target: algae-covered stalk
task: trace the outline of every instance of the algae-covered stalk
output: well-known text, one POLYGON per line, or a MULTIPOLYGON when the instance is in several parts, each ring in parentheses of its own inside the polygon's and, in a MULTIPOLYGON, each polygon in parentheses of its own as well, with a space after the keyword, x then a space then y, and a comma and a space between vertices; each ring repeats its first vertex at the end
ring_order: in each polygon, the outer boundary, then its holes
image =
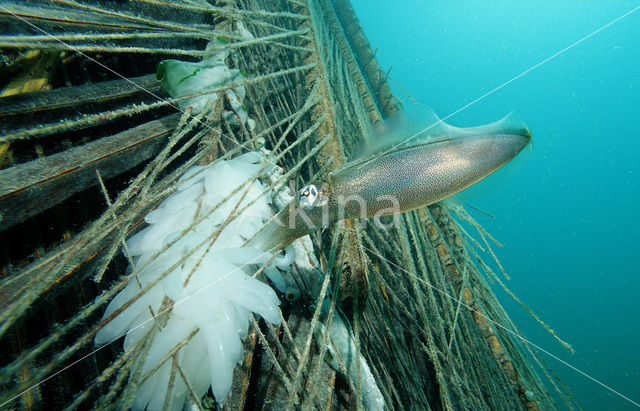
POLYGON ((125 335, 124 350, 129 351, 148 336, 153 324, 152 315, 159 313, 164 298, 169 298, 173 306, 168 312, 162 312, 167 324, 152 338, 148 355, 138 361, 144 378, 135 394, 134 409, 161 409, 167 390, 171 409, 181 409, 188 394, 188 386, 179 379, 171 391, 170 376, 175 370, 170 361, 174 354, 178 365, 199 398, 211 387, 218 403, 224 403, 231 386, 233 369, 243 357, 242 339, 246 338, 251 313, 258 314, 270 323, 280 324, 281 318, 278 309, 280 301, 270 286, 252 276, 260 266, 280 291, 285 291, 287 285, 280 272, 288 270, 294 260, 292 254, 282 259, 254 248, 243 246, 244 239, 253 235, 271 216, 270 197, 265 195, 265 187, 254 178, 258 171, 271 169, 262 154, 251 152, 228 160, 220 160, 206 167, 190 168, 181 179, 177 191, 144 218, 149 225, 126 242, 132 259, 132 281, 111 301, 104 314, 104 319, 116 314, 95 336, 95 345, 102 345, 125 335), (230 219, 239 210, 243 211, 234 219, 230 219))

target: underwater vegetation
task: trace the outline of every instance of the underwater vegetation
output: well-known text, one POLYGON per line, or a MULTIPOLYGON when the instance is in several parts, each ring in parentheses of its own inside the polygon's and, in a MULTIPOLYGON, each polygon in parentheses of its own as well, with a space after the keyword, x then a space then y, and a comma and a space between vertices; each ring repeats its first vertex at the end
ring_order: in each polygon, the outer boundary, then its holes
MULTIPOLYGON (((132 409, 182 409, 191 389, 199 400, 210 386, 217 401, 223 405, 231 388, 234 367, 244 359, 242 341, 247 335, 251 313, 258 314, 271 324, 279 325, 281 320, 277 306, 281 303, 272 288, 254 277, 259 267, 278 291, 300 294, 292 277, 292 263, 316 258, 288 247, 285 256, 276 257, 278 251, 295 240, 344 219, 378 217, 405 212, 441 201, 483 179, 507 163, 530 143, 531 134, 525 126, 508 118, 485 126, 458 128, 442 122, 431 111, 426 111, 414 122, 401 113, 371 131, 356 158, 329 174, 323 182, 307 185, 277 216, 271 217, 276 192, 269 194, 258 179, 268 177, 273 184, 282 176, 282 171, 261 154, 253 152, 187 170, 178 182, 177 191, 144 218, 149 226, 127 240, 124 251, 130 258, 133 278, 108 306, 102 318, 110 321, 95 335, 97 347, 125 335, 123 350, 132 351, 152 329, 155 313, 171 310, 156 333, 145 357, 141 356, 143 380, 135 395, 132 409), (172 356, 184 377, 172 383, 172 356)), ((337 356, 345 360, 348 374, 360 382, 366 409, 384 410, 384 400, 365 360, 358 354, 350 332, 338 315, 334 315, 326 326, 319 321, 313 334, 320 347, 329 339, 333 342, 327 349, 327 358, 333 369, 340 370, 337 356)), ((182 97, 233 82, 234 76, 225 64, 228 52, 219 52, 200 63, 164 60, 158 67, 158 80, 173 97, 182 97)), ((212 93, 184 100, 181 105, 197 113, 216 103, 218 94, 212 93)), ((244 87, 237 87, 226 97, 240 105, 245 97, 244 87)), ((244 116, 235 126, 252 121, 244 116)), ((221 44, 217 39, 208 46, 221 44)))
MULTIPOLYGON (((112 6, 100 0, 33 2, 1 4, 14 34, 0 38, 6 60, 35 65, 26 78, 50 88, 0 98, 0 116, 8 121, 0 134, 0 199, 2 203, 0 305, 0 404, 28 408, 42 407, 148 409, 328 409, 553 408, 538 372, 545 371, 534 352, 510 334, 517 331, 486 282, 499 279, 483 261, 484 252, 494 257, 489 234, 459 207, 450 207, 442 200, 487 177, 523 150, 532 138, 526 126, 510 117, 486 126, 457 129, 427 112, 412 118, 394 96, 346 0, 212 2, 137 0, 112 6), (458 221, 473 222, 470 235, 458 221), (36 31, 39 24, 54 37, 36 31), (29 58, 46 52, 46 59, 29 58)), ((12 85, 25 79, 6 69, 12 85)))

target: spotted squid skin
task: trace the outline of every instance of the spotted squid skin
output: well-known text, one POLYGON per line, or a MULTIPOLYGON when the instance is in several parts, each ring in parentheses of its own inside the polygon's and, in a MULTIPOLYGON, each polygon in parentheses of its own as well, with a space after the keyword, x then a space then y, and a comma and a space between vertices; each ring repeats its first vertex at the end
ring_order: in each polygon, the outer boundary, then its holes
POLYGON ((488 135, 460 137, 431 142, 394 150, 368 160, 362 160, 329 176, 330 185, 337 204, 345 207, 344 214, 346 218, 371 217, 392 206, 391 198, 397 200, 397 212, 403 212, 429 205, 447 198, 480 181, 503 166, 529 144, 531 136, 527 129, 517 132, 488 135), (361 204, 366 204, 366 209, 362 211, 361 204), (365 201, 357 202, 358 196, 365 201))
POLYGON ((500 168, 513 158, 531 142, 531 134, 527 128, 479 134, 468 130, 463 134, 389 150, 372 157, 357 160, 330 174, 326 181, 309 185, 302 189, 299 197, 280 213, 278 223, 271 221, 255 241, 265 251, 285 246, 297 238, 316 231, 344 218, 364 218, 404 212, 429 205, 447 198, 480 181, 500 168))

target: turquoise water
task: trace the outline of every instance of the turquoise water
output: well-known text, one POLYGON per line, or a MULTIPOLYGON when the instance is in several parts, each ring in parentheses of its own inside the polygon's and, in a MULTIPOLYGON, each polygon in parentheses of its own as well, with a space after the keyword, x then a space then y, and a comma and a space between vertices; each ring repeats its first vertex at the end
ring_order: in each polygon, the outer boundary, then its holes
MULTIPOLYGON (((640 8, 446 120, 457 126, 472 126, 497 120, 513 109, 528 124, 534 135, 534 148, 502 175, 497 176, 464 200, 494 215, 495 220, 475 212, 474 217, 505 245, 497 253, 511 278, 507 285, 563 338, 574 346, 575 356, 566 351, 498 287, 493 288, 526 337, 559 358, 638 403, 640 399, 640 245, 638 208, 640 195, 640 8)), ((353 0, 354 7, 384 71, 391 67, 390 77, 417 101, 433 108, 441 117, 449 115, 637 7, 638 1, 599 2, 595 1, 419 1, 353 0)), ((638 409, 633 404, 544 353, 543 358, 568 386, 585 410, 638 409)), ((396 94, 409 101, 397 87, 391 86, 396 94)))

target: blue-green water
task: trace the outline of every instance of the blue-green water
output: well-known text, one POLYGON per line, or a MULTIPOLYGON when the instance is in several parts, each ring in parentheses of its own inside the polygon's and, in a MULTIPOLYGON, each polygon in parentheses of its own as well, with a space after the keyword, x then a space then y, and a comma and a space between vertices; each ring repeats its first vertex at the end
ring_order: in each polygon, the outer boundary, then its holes
MULTIPOLYGON (((468 202, 496 216, 494 220, 477 213, 473 215, 505 246, 497 252, 511 278, 507 285, 563 338, 573 344, 575 355, 568 353, 498 287, 494 287, 504 305, 527 338, 587 374, 640 404, 640 242, 638 213, 640 201, 640 8, 446 120, 457 126, 472 126, 497 120, 513 109, 528 124, 534 135, 534 149, 503 175, 488 181, 491 189, 481 188, 468 202)), ((390 77, 416 100, 433 108, 443 118, 639 6, 637 1, 600 2, 596 1, 422 1, 352 0, 358 16, 384 70, 392 66, 390 77)), ((567 383, 581 406, 586 410, 637 409, 633 404, 543 353, 546 363, 567 383)), ((402 92, 393 86, 394 93, 402 97, 402 92)))

